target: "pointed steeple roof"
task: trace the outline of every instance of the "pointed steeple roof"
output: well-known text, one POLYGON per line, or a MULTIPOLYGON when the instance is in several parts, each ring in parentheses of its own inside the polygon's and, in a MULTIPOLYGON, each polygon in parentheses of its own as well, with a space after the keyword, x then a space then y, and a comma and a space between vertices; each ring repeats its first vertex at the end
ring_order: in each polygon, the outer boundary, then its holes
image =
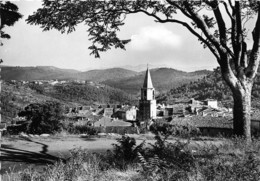
POLYGON ((153 88, 153 86, 150 74, 149 68, 148 67, 145 75, 145 77, 143 87, 144 88, 153 88))

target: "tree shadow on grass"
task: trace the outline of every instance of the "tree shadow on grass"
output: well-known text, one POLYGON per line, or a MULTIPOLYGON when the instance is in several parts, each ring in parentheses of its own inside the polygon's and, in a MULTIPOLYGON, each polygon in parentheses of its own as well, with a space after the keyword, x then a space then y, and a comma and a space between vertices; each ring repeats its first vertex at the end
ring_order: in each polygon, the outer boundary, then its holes
MULTIPOLYGON (((24 163, 29 164, 42 165, 53 164, 58 161, 66 162, 65 161, 65 159, 48 154, 48 145, 44 144, 40 142, 35 141, 28 138, 23 138, 21 139, 27 141, 42 145, 42 149, 40 152, 36 152, 19 149, 12 147, 14 146, 2 144, 0 150, 1 154, 0 159, 1 162, 5 162, 24 163)), ((7 169, 3 168, 2 168, 1 172, 2 172, 7 169)))

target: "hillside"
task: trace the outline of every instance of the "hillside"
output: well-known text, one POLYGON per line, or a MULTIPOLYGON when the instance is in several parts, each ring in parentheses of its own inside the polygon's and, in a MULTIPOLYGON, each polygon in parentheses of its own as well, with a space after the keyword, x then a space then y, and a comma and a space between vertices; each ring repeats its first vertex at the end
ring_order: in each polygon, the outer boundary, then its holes
POLYGON ((48 85, 27 84, 23 85, 18 83, 9 83, 4 81, 2 84, 2 90, 0 99, 1 101, 1 112, 3 121, 9 121, 16 116, 19 111, 20 111, 26 106, 31 103, 43 102, 47 100, 60 102, 62 104, 69 107, 79 105, 86 105, 94 103, 101 104, 114 103, 118 103, 122 104, 131 102, 134 98, 134 97, 120 90, 106 86, 99 87, 88 85, 75 83, 61 84, 53 86, 46 84, 48 85))
MULTIPOLYGON (((229 88, 223 80, 221 74, 220 69, 218 68, 211 73, 199 80, 188 83, 176 88, 172 89, 166 94, 162 95, 159 97, 159 101, 166 102, 171 100, 182 99, 194 98, 200 100, 204 100, 210 98, 218 100, 222 102, 225 106, 232 107, 233 101, 233 100, 231 92, 229 88)), ((258 76, 255 80, 252 93, 252 105, 255 107, 260 107, 260 76, 258 76)))
POLYGON ((119 79, 131 77, 137 75, 135 74, 139 74, 137 72, 121 68, 109 68, 111 69, 96 70, 92 70, 85 72, 78 73, 77 78, 80 80, 86 80, 91 81, 100 82, 108 80, 117 80, 119 79))
POLYGON ((115 68, 99 70, 93 70, 84 72, 76 71, 78 70, 66 69, 62 69, 50 66, 25 67, 18 67, 2 66, 1 69, 2 69, 1 73, 3 81, 4 80, 23 80, 27 81, 38 80, 52 80, 56 79, 63 80, 84 80, 100 82, 103 81, 110 79, 116 79, 125 78, 133 76, 137 74, 138 73, 133 71, 120 68, 115 68))
POLYGON ((23 80, 27 81, 36 80, 43 80, 58 79, 64 77, 72 77, 76 75, 79 71, 68 69, 61 69, 54 67, 50 66, 46 66, 26 67, 18 67, 2 66, 1 69, 1 78, 4 80, 23 80))
MULTIPOLYGON (((150 70, 153 83, 154 87, 155 87, 156 91, 162 93, 186 83, 197 80, 207 75, 207 74, 211 72, 212 71, 205 70, 193 72, 190 73, 181 71, 175 69, 167 68, 160 68, 156 69, 152 69, 150 70)), ((138 94, 143 84, 145 74, 145 70, 139 74, 135 76, 130 77, 119 80, 109 80, 102 82, 105 84, 113 87, 118 88, 127 92, 135 95, 138 94)))

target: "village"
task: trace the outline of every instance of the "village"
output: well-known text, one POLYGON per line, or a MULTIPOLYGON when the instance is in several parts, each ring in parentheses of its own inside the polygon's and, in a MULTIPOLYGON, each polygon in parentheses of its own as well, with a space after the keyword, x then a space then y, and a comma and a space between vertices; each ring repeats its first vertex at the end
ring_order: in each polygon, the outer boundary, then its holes
MULTIPOLYGON (((134 105, 106 104, 95 104, 75 107, 71 107, 64 112, 65 120, 75 125, 86 125, 94 128, 105 134, 108 133, 117 133, 121 134, 128 133, 135 133, 140 134, 140 128, 144 128, 149 130, 150 126, 155 123, 166 123, 172 125, 189 125, 198 128, 201 134, 213 136, 222 135, 231 135, 233 128, 233 109, 224 107, 216 100, 212 99, 207 99, 203 101, 199 101, 192 98, 189 100, 172 104, 161 104, 156 102, 153 84, 149 69, 147 68, 144 80, 143 86, 141 89, 141 97, 139 101, 139 105, 133 106, 134 105)), ((257 132, 260 127, 260 113, 256 110, 252 110, 252 132, 257 132)), ((34 81, 33 84, 51 84, 51 85, 67 83, 67 81, 34 81)), ((12 120, 12 126, 26 121, 24 117, 17 117, 12 120)), ((104 85, 98 83, 77 81, 78 83, 89 84, 98 88, 104 86, 104 85)), ((19 81, 23 84, 33 83, 26 81, 28 82, 19 81)))

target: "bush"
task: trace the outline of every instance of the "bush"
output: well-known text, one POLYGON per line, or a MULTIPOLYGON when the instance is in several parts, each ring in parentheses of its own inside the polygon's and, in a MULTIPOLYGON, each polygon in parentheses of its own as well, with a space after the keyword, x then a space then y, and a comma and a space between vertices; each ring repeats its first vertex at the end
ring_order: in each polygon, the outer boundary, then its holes
POLYGON ((33 82, 33 84, 29 84, 29 88, 36 91, 37 93, 42 94, 44 93, 44 87, 38 84, 34 84, 33 82))
POLYGON ((145 142, 143 141, 141 144, 137 145, 136 146, 136 141, 135 139, 128 136, 121 136, 123 137, 117 139, 118 144, 113 144, 113 149, 112 151, 108 151, 104 159, 104 161, 108 163, 108 165, 103 165, 109 167, 113 166, 118 169, 124 170, 130 165, 136 164, 138 161, 138 153, 143 153, 144 151, 145 142))
POLYGON ((244 158, 226 158, 216 159, 213 161, 206 160, 205 162, 201 163, 200 164, 200 171, 202 174, 204 180, 213 181, 217 180, 221 180, 248 181, 256 181, 260 180, 260 161, 253 154, 249 153, 250 154, 246 154, 244 158))
POLYGON ((98 132, 113 133, 122 135, 127 134, 137 134, 138 132, 136 127, 124 127, 120 126, 114 127, 116 126, 112 126, 108 127, 96 127, 95 129, 99 130, 98 131, 98 132))
POLYGON ((63 123, 63 129, 67 131, 69 132, 67 133, 74 134, 84 134, 93 135, 97 135, 98 131, 98 130, 93 127, 86 125, 75 125, 72 123, 67 123, 69 124, 63 123))
POLYGON ((178 136, 187 138, 188 137, 192 137, 201 135, 199 129, 192 125, 187 124, 185 125, 172 125, 168 123, 163 123, 155 122, 150 128, 150 129, 154 134, 158 134, 160 131, 160 134, 164 135, 168 137, 169 136, 178 136))
POLYGON ((56 102, 47 101, 44 103, 34 103, 29 105, 25 107, 24 111, 21 111, 18 115, 22 117, 26 117, 26 118, 29 122, 29 123, 26 130, 27 133, 37 134, 48 133, 53 133, 57 132, 61 130, 61 125, 60 120, 64 117, 62 116, 63 110, 61 104, 56 102))
POLYGON ((188 174, 192 171, 195 166, 196 160, 192 153, 188 148, 189 142, 184 143, 179 141, 172 143, 166 141, 167 137, 160 134, 160 131, 155 137, 156 141, 154 144, 150 144, 151 147, 147 149, 144 154, 139 154, 139 158, 142 166, 142 172, 148 180, 177 180, 180 178, 188 178, 188 174))
POLYGON ((13 125, 7 126, 7 130, 3 132, 3 136, 6 135, 17 135, 22 132, 26 132, 28 124, 27 126, 27 123, 23 123, 25 124, 15 125, 13 125))

